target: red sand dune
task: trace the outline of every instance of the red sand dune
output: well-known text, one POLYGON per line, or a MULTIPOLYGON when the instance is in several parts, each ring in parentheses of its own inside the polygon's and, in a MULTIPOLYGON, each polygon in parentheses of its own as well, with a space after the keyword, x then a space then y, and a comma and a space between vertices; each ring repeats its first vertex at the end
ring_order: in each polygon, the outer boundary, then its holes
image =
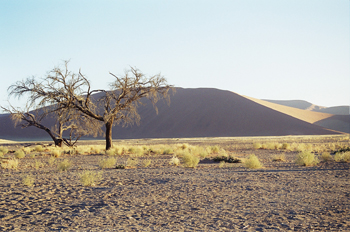
MULTIPOLYGON (((171 103, 169 107, 164 101, 160 101, 157 105, 159 112, 157 115, 151 103, 147 101, 145 106, 140 106, 139 111, 141 118, 140 126, 135 125, 130 127, 115 126, 113 129, 113 138, 166 138, 189 137, 215 137, 238 136, 270 136, 293 135, 311 135, 338 134, 339 132, 329 130, 310 123, 317 119, 318 120, 328 118, 329 114, 323 114, 317 118, 310 110, 311 115, 306 115, 302 118, 297 118, 271 108, 252 100, 232 92, 209 88, 189 89, 177 88, 177 92, 171 98, 171 103)), ((45 132, 35 128, 23 129, 18 128, 14 129, 12 124, 8 117, 0 117, 0 138, 5 139, 36 139, 38 138, 49 139, 45 132)))

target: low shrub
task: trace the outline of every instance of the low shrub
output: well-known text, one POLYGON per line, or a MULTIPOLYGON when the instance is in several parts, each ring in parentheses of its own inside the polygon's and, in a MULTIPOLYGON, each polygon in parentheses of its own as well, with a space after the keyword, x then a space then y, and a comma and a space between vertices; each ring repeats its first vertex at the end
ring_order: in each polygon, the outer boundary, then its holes
POLYGON ((35 155, 37 154, 33 153, 29 155, 31 159, 32 158, 35 158, 37 156, 35 155))
POLYGON ((185 167, 192 168, 196 168, 200 160, 199 157, 196 156, 190 153, 184 153, 182 157, 182 162, 184 166, 185 167))
POLYGON ((79 175, 81 184, 84 186, 95 186, 102 178, 102 172, 95 172, 87 170, 86 170, 79 175))
POLYGON ((101 159, 99 163, 99 167, 103 169, 108 168, 114 168, 116 166, 117 160, 117 159, 113 157, 109 157, 111 158, 101 159))
POLYGON ((117 164, 116 169, 125 169, 125 166, 123 165, 118 165, 117 164))
POLYGON ((57 167, 59 171, 66 171, 70 168, 72 164, 71 164, 70 160, 66 159, 63 160, 63 161, 59 163, 57 167))
POLYGON ((303 152, 299 152, 295 161, 298 165, 305 166, 314 166, 318 164, 319 162, 318 158, 310 151, 301 151, 303 152))
POLYGON ((30 175, 27 175, 22 178, 22 183, 27 186, 30 187, 32 187, 34 185, 35 179, 34 177, 30 175))
POLYGON ((23 150, 17 150, 14 154, 14 156, 18 159, 24 158, 25 156, 25 154, 23 150))
POLYGON ((214 157, 213 160, 215 162, 220 162, 222 161, 228 163, 239 163, 243 162, 239 159, 231 156, 216 156, 218 157, 214 157))
POLYGON ((3 158, 4 157, 4 153, 0 151, 0 158, 3 158))
POLYGON ((326 162, 332 160, 332 157, 329 152, 323 152, 321 155, 321 157, 322 161, 326 162))
POLYGON ((253 169, 258 169, 262 168, 263 165, 260 162, 258 158, 259 157, 257 157, 253 154, 251 155, 245 160, 244 165, 246 168, 253 169))
POLYGON ((180 164, 180 159, 175 156, 173 156, 170 161, 169 164, 175 166, 179 166, 180 164))
POLYGON ((17 168, 19 164, 19 160, 17 159, 9 159, 5 161, 4 160, 1 164, 1 167, 5 169, 17 169, 17 168))

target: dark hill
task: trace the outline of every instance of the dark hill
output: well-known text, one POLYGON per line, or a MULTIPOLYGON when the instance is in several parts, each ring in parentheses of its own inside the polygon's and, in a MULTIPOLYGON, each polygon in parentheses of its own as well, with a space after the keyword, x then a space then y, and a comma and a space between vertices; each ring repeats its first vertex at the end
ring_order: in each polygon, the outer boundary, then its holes
MULTIPOLYGON (((207 88, 189 89, 177 88, 176 94, 171 97, 171 103, 169 107, 164 101, 159 101, 157 105, 159 112, 157 115, 151 103, 145 100, 147 104, 139 107, 139 112, 141 116, 141 121, 139 126, 136 125, 127 127, 117 126, 113 127, 113 138, 118 138, 122 139, 131 138, 166 138, 189 137, 215 137, 238 136, 270 136, 293 135, 310 135, 337 134, 337 132, 328 130, 316 125, 313 125, 290 116, 276 111, 245 98, 233 92, 207 88)), ((7 139, 24 140, 31 139, 50 139, 45 133, 35 128, 22 129, 18 128, 14 129, 12 123, 8 117, 0 117, 0 139, 7 139)))

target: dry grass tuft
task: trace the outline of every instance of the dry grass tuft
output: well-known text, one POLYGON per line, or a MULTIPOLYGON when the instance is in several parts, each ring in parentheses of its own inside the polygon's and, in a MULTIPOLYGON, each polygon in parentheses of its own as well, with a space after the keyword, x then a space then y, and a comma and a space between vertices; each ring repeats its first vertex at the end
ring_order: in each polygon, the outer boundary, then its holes
POLYGON ((23 150, 17 150, 14 154, 14 156, 18 159, 24 158, 25 156, 25 154, 23 150))
POLYGON ((262 147, 261 143, 253 143, 253 149, 257 150, 261 148, 262 148, 262 147))
POLYGON ((329 152, 323 152, 321 155, 321 157, 322 161, 327 162, 327 161, 331 161, 332 159, 332 157, 329 152))
POLYGON ((334 159, 337 162, 350 162, 350 152, 348 151, 349 152, 345 152, 339 153, 339 152, 335 154, 334 159))
POLYGON ((22 183, 27 186, 30 187, 32 187, 34 185, 35 179, 34 177, 30 175, 27 175, 22 178, 22 183))
POLYGON ((180 164, 180 159, 175 156, 173 156, 170 161, 169 164, 173 166, 179 166, 180 164))
POLYGON ((57 167, 59 171, 66 171, 70 168, 72 164, 71 164, 70 160, 66 159, 63 160, 63 161, 59 163, 57 167))
POLYGON ((17 169, 17 168, 19 164, 19 160, 17 159, 9 159, 5 161, 4 160, 1 164, 1 167, 5 169, 17 169))
POLYGON ((301 153, 300 151, 295 161, 298 165, 305 166, 314 166, 318 164, 319 162, 318 158, 310 151, 302 151, 301 153))
POLYGON ((0 152, 4 153, 2 154, 7 154, 9 150, 8 149, 8 148, 1 146, 0 147, 0 152))
POLYGON ((81 184, 84 186, 95 186, 102 178, 102 172, 95 172, 87 170, 85 171, 84 171, 79 175, 81 184))
POLYGON ((182 157, 182 162, 184 166, 185 167, 192 168, 196 168, 200 160, 198 157, 188 152, 185 152, 182 157))
POLYGON ((38 146, 35 146, 34 150, 38 152, 43 152, 44 150, 44 148, 40 145, 36 145, 38 146))
POLYGON ((99 163, 99 167, 103 169, 108 168, 113 168, 115 167, 117 162, 117 158, 111 157, 110 158, 102 159, 101 159, 99 163))
POLYGON ((259 157, 257 157, 253 154, 251 155, 244 161, 244 165, 246 168, 253 169, 259 169, 263 167, 263 166, 260 162, 258 158, 259 157))

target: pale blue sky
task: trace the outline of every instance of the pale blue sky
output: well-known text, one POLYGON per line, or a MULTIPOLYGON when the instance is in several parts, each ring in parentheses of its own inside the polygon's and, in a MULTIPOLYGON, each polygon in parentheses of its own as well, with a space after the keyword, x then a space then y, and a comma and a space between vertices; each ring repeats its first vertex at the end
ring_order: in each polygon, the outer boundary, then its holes
POLYGON ((70 66, 73 71, 81 70, 92 82, 94 88, 107 88, 107 84, 113 80, 109 73, 122 74, 128 66, 135 66, 148 75, 162 73, 170 83, 178 87, 212 87, 231 91, 256 98, 282 100, 306 100, 322 106, 348 105, 350 101, 349 14, 349 0, 240 0, 216 1, 172 0, 89 1, 85 0, 50 1, 44 0, 38 1, 0 0, 0 104, 6 104, 8 86, 16 81, 34 75, 40 77, 63 60, 71 59, 70 66))

